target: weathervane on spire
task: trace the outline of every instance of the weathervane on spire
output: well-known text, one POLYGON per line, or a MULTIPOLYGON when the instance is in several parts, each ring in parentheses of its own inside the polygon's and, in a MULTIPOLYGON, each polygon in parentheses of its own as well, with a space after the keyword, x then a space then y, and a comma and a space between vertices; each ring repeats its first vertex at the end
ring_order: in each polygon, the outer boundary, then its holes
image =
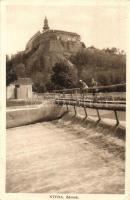
POLYGON ((48 20, 46 16, 45 15, 44 23, 43 32, 47 31, 48 29, 49 31, 48 20))

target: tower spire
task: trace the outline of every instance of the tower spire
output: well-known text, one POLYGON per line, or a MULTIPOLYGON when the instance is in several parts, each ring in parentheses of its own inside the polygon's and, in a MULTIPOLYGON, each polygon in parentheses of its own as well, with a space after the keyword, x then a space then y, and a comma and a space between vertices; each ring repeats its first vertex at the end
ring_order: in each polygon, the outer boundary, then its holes
POLYGON ((46 16, 45 15, 44 23, 43 32, 47 31, 48 29, 49 31, 48 20, 46 16))

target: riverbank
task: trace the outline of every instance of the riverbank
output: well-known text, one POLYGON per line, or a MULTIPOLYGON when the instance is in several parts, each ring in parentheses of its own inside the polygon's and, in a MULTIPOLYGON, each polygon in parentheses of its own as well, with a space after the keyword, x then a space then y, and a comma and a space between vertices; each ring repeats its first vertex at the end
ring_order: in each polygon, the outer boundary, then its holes
POLYGON ((42 121, 49 121, 57 119, 64 115, 67 111, 66 112, 66 108, 61 107, 53 103, 55 102, 51 101, 44 101, 44 102, 38 105, 32 105, 20 106, 16 106, 8 107, 6 111, 6 128, 10 128, 17 127, 25 125, 31 124, 42 121))

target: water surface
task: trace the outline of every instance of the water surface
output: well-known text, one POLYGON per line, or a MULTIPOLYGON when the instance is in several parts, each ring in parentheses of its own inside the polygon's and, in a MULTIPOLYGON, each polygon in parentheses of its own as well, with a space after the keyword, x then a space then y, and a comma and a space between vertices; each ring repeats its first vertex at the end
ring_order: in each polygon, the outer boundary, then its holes
POLYGON ((124 193, 124 182, 125 168, 124 164, 125 142, 124 140, 109 134, 109 130, 95 129, 95 127, 82 125, 76 122, 72 124, 72 121, 62 119, 57 121, 39 123, 31 125, 8 129, 7 132, 7 164, 6 187, 6 192, 18 192, 53 193, 102 193, 124 193))

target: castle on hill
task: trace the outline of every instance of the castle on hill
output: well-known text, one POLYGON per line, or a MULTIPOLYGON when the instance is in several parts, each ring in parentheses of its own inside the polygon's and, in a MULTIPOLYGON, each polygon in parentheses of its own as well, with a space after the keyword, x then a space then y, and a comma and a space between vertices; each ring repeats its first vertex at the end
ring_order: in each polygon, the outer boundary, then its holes
POLYGON ((56 30, 50 29, 49 24, 48 26, 48 21, 47 17, 45 17, 44 22, 43 30, 42 33, 39 31, 34 35, 33 36, 29 41, 26 46, 26 50, 30 49, 33 46, 34 40, 36 44, 36 40, 40 40, 38 39, 41 38, 41 35, 43 40, 48 40, 50 39, 57 40, 65 42, 77 43, 78 45, 80 42, 80 35, 76 33, 72 32, 65 31, 61 30, 56 30))
POLYGON ((59 30, 53 30, 49 28, 48 21, 46 17, 45 17, 44 21, 43 34, 46 34, 48 36, 53 36, 51 35, 55 36, 56 39, 66 41, 80 41, 80 35, 79 35, 76 33, 70 32, 59 30))

